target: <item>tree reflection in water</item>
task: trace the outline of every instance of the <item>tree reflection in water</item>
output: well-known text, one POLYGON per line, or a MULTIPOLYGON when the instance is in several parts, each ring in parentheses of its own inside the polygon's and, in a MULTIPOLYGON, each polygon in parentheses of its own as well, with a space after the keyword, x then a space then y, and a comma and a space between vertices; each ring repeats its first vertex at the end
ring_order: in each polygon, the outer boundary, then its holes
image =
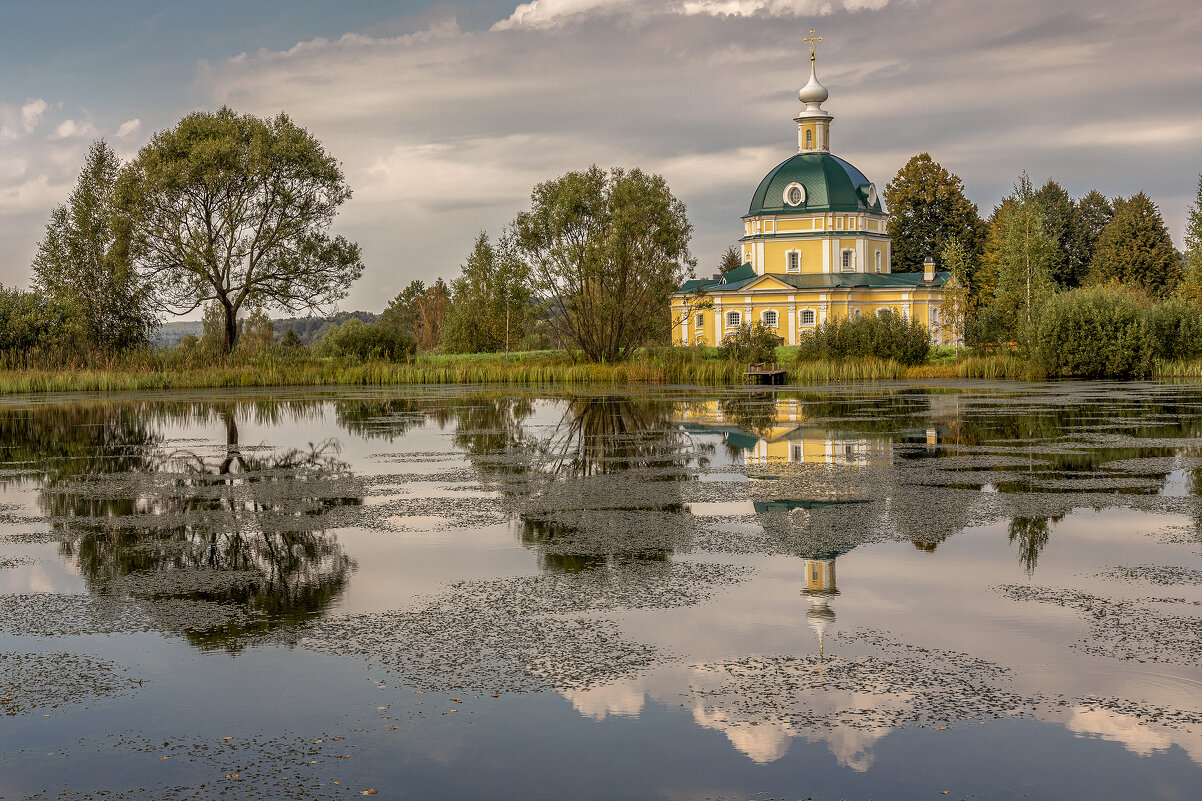
POLYGON ((75 560, 90 592, 117 601, 136 598, 163 630, 182 631, 196 647, 236 652, 254 638, 318 616, 342 593, 355 566, 329 528, 338 509, 362 505, 362 489, 332 439, 303 448, 246 447, 239 441, 239 418, 270 424, 301 420, 320 412, 316 404, 263 402, 165 403, 44 406, 0 417, 0 428, 13 458, 17 432, 33 435, 30 455, 40 466, 39 506, 58 536, 62 555, 75 560), (162 424, 203 424, 216 422, 224 428, 224 444, 216 448, 204 443, 172 448, 161 432, 162 424), (189 620, 188 609, 223 612, 189 620), (165 601, 195 602, 191 608, 165 601))

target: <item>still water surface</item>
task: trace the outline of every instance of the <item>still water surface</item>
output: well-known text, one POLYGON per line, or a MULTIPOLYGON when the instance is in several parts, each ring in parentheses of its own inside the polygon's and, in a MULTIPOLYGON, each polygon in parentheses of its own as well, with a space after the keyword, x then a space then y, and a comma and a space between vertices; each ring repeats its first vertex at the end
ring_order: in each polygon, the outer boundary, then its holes
POLYGON ((7 399, 0 411, 0 798, 203 798, 644 799, 1196 798, 1202 782, 1202 396, 1197 385, 1080 384, 987 384, 773 391, 673 389, 625 393, 449 389, 228 392, 7 399))

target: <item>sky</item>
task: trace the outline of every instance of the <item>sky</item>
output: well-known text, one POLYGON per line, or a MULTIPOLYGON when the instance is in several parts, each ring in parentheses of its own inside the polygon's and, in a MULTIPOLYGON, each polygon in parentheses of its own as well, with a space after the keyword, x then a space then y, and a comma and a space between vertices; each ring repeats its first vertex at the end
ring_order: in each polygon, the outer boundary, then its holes
POLYGON ((51 210, 69 196, 90 142, 103 136, 124 160, 188 112, 223 106, 264 117, 283 112, 315 135, 342 165, 353 193, 333 229, 361 244, 366 270, 340 308, 380 311, 409 281, 456 277, 480 230, 495 236, 528 204, 534 185, 588 165, 635 167, 661 174, 689 210, 699 274, 714 273, 720 254, 742 234, 740 218, 763 174, 796 151, 797 92, 808 80, 810 54, 801 40, 813 27, 818 33, 818 77, 830 92, 832 152, 855 164, 882 189, 911 156, 924 151, 963 180, 967 194, 985 217, 1026 170, 1036 186, 1053 177, 1076 198, 1095 188, 1112 197, 1144 191, 1158 204, 1178 248, 1202 168, 1202 17, 1191 0, 570 0, 428 2, 424 0, 207 0, 108 0, 104 3, 57 0, 0 0, 0 284, 27 288, 31 262, 51 210))

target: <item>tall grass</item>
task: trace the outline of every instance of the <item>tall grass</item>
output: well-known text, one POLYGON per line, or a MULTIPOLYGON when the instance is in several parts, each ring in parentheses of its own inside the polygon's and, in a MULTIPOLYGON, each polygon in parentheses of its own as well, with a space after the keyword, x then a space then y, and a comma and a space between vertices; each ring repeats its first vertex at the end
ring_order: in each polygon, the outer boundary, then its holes
MULTIPOLYGON (((719 386, 745 383, 746 365, 717 358, 712 348, 653 348, 637 351, 626 361, 609 364, 593 364, 562 350, 504 354, 424 355, 402 362, 317 357, 308 351, 288 352, 276 349, 218 357, 151 348, 107 359, 82 360, 75 356, 51 354, 0 359, 0 394, 81 391, 118 391, 164 389, 350 385, 375 386, 422 384, 479 384, 524 385, 549 384, 608 386, 669 384, 719 386)), ((1035 364, 1012 355, 972 355, 958 360, 907 366, 894 361, 868 357, 839 360, 791 360, 786 379, 793 385, 815 385, 841 382, 943 379, 1043 380, 1047 377, 1035 364)), ((1202 378, 1202 359, 1156 362, 1155 378, 1202 378)), ((782 362, 795 353, 781 347, 776 355, 782 362)))

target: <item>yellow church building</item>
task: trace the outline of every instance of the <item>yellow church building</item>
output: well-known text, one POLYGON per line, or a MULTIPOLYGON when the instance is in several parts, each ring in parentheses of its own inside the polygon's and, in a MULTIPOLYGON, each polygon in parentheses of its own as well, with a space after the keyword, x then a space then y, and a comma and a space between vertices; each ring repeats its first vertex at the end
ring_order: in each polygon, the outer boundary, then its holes
POLYGON ((829 319, 856 318, 889 310, 908 319, 918 319, 930 328, 935 345, 945 336, 939 319, 944 287, 951 273, 935 271, 929 259, 924 273, 892 273, 888 217, 876 185, 850 163, 830 153, 830 114, 821 107, 830 95, 816 77, 814 42, 822 40, 810 33, 811 77, 798 96, 805 107, 794 119, 798 130, 798 152, 771 169, 755 190, 747 214, 743 216, 742 265, 724 275, 687 281, 671 296, 675 341, 683 345, 719 346, 729 334, 756 322, 776 331, 786 345, 794 345, 829 319))

